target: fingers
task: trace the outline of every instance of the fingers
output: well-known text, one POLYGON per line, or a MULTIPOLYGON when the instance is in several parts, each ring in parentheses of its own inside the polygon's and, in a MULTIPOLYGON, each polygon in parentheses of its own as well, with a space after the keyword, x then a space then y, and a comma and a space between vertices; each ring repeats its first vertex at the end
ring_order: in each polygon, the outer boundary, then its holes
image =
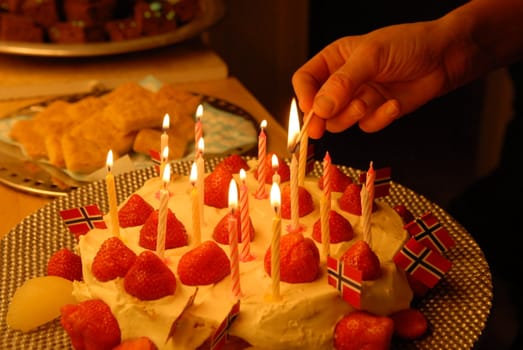
POLYGON ((309 137, 314 139, 318 139, 322 137, 325 131, 325 124, 326 124, 325 120, 316 116, 312 115, 311 118, 307 131, 309 137))
POLYGON ((362 118, 359 122, 359 126, 361 130, 365 131, 370 133, 378 131, 388 126, 395 120, 399 118, 401 114, 401 107, 399 101, 394 99, 392 99, 387 101, 380 106, 371 113, 369 113, 362 118))

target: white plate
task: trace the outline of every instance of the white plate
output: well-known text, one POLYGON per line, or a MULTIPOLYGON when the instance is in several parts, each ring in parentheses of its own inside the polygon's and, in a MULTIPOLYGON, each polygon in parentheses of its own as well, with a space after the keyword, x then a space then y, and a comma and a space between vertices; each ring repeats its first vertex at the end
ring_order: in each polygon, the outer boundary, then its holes
POLYGON ((5 53, 32 56, 78 57, 98 56, 111 55, 139 51, 161 47, 184 41, 194 37, 198 35, 213 25, 223 17, 225 11, 223 0, 200 0, 200 5, 203 10, 201 16, 169 33, 118 42, 110 42, 75 44, 32 43, 24 42, 14 42, 0 41, 0 53, 5 53))

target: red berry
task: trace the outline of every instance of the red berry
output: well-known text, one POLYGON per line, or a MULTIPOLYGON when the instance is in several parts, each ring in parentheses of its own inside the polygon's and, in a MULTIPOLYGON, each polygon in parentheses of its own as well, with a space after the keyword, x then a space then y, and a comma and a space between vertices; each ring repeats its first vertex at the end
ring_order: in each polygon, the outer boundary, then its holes
MULTIPOLYGON (((312 197, 310 193, 303 187, 299 186, 298 189, 298 214, 300 218, 312 212, 314 208, 312 197)), ((281 196, 281 217, 285 219, 291 219, 291 204, 290 185, 288 184, 283 186, 281 196)))
MULTIPOLYGON (((184 225, 180 222, 172 211, 168 207, 167 216, 165 244, 165 249, 170 249, 188 245, 188 236, 184 225)), ((140 230, 139 245, 142 247, 152 250, 156 250, 158 227, 158 219, 159 211, 155 209, 150 215, 140 230)))
POLYGON ((394 209, 402 219, 403 223, 406 224, 413 221, 415 219, 412 213, 407 209, 405 205, 399 204, 394 207, 394 209))
POLYGON ((358 240, 340 257, 346 266, 350 266, 359 270, 362 272, 362 279, 365 281, 378 279, 381 275, 381 270, 379 258, 372 250, 366 241, 358 240))
MULTIPOLYGON (((330 167, 331 175, 331 192, 343 192, 348 185, 353 183, 352 179, 348 175, 343 172, 335 165, 331 163, 330 167)), ((319 188, 323 190, 323 174, 318 181, 319 188)))
POLYGON ((344 317, 336 324, 334 334, 334 348, 337 350, 359 350, 363 349, 372 350, 387 350, 390 348, 394 325, 392 320, 388 317, 384 316, 377 316, 364 311, 355 311, 344 317))
POLYGON ((204 203, 209 206, 212 206, 218 208, 226 208, 228 205, 228 194, 230 181, 232 180, 232 173, 225 167, 216 167, 213 172, 206 177, 204 181, 204 203))
POLYGON ((223 166, 228 169, 228 171, 234 174, 239 173, 241 169, 244 169, 245 171, 249 170, 249 166, 245 159, 239 155, 237 154, 233 154, 224 158, 216 167, 220 167, 223 166))
MULTIPOLYGON (((344 241, 350 241, 353 237, 354 234, 352 225, 347 219, 337 212, 332 209, 329 213, 329 227, 330 243, 338 243, 344 241)), ((321 223, 321 218, 314 223, 313 228, 312 238, 316 241, 320 243, 322 242, 321 223)))
POLYGON ((175 293, 176 287, 176 280, 173 273, 155 253, 145 250, 136 259, 134 263, 130 268, 124 278, 124 287, 127 292, 141 300, 155 300, 175 293))
POLYGON ((58 276, 72 281, 76 280, 81 281, 83 278, 81 257, 70 250, 66 248, 62 248, 53 254, 48 261, 47 266, 47 275, 54 276, 58 276))
POLYGON ((109 350, 120 344, 121 338, 121 334, 119 326, 108 305, 101 300, 93 299, 74 304, 70 304, 66 305, 61 308, 61 317, 60 321, 63 327, 70 337, 74 349, 92 349, 109 350))
MULTIPOLYGON (((213 239, 221 244, 229 244, 229 223, 230 213, 225 214, 219 222, 218 222, 213 231, 213 239)), ((242 243, 242 237, 240 215, 240 210, 235 211, 235 215, 237 222, 238 242, 242 243)), ((252 222, 249 217, 249 230, 250 240, 252 241, 254 237, 255 232, 253 227, 252 222)))
POLYGON ((131 227, 136 226, 143 225, 150 214, 154 209, 151 204, 145 201, 140 195, 136 194, 132 194, 129 198, 121 208, 118 213, 120 226, 123 227, 131 227))
POLYGON ((124 277, 127 272, 136 259, 136 254, 129 248, 117 237, 112 237, 104 241, 95 256, 91 267, 93 275, 100 281, 105 282, 120 277, 124 277))
POLYGON ((394 334, 402 339, 411 340, 417 339, 423 336, 427 332, 428 328, 428 322, 424 314, 418 309, 408 308, 394 313, 390 316, 394 323, 394 334))
MULTIPOLYGON (((312 239, 304 237, 301 233, 293 232, 281 236, 280 244, 280 275, 281 281, 292 283, 304 283, 314 281, 317 277, 319 273, 320 267, 319 251, 312 239)), ((271 259, 272 255, 270 246, 264 257, 264 267, 266 272, 271 276, 271 259)))
POLYGON ((206 241, 189 251, 182 256, 179 262, 177 272, 181 282, 186 285, 205 285, 217 283, 230 273, 230 262, 228 257, 224 250, 213 241, 206 241))
MULTIPOLYGON (((341 209, 354 215, 362 216, 361 197, 361 186, 353 183, 351 183, 344 189, 342 196, 338 200, 339 205, 341 209)), ((373 201, 372 212, 377 210, 377 205, 373 201)))

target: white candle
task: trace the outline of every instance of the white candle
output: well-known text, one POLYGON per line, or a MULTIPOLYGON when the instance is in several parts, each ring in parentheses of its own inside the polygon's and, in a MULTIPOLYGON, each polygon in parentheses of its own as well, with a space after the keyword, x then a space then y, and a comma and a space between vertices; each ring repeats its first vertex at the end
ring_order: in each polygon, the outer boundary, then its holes
POLYGON ((202 116, 203 116, 203 105, 199 104, 196 111, 195 131, 195 146, 198 146, 199 141, 203 136, 202 116))
POLYGON ((162 176, 164 172, 165 167, 168 162, 169 152, 169 147, 167 146, 162 149, 161 158, 160 171, 159 176, 162 176))
POLYGON ((236 182, 232 178, 229 187, 229 194, 228 199, 230 212, 228 220, 229 236, 230 258, 231 268, 232 290, 233 296, 238 299, 241 295, 241 291, 239 269, 238 241, 237 222, 235 212, 238 207, 238 192, 236 182))
POLYGON ((192 185, 191 197, 192 203, 192 218, 193 234, 193 238, 194 246, 200 245, 201 241, 201 236, 200 215, 198 187, 196 185, 198 177, 197 168, 196 162, 193 162, 191 169, 190 176, 190 181, 192 185))
POLYGON ((200 227, 203 227, 204 223, 204 212, 205 208, 204 203, 204 182, 205 172, 204 149, 204 139, 205 138, 201 137, 198 142, 198 150, 196 158, 197 168, 197 183, 199 199, 200 219, 200 227))
POLYGON ((362 218, 362 222, 363 236, 365 241, 371 246, 372 241, 371 232, 371 221, 372 209, 374 198, 374 190, 375 172, 373 168, 372 160, 366 175, 366 183, 362 187, 361 194, 362 218))
POLYGON ((299 133, 300 129, 296 102, 293 97, 291 104, 289 119, 288 134, 288 141, 287 143, 288 149, 292 156, 291 160, 290 175, 290 185, 291 219, 291 231, 297 231, 299 228, 299 197, 298 186, 299 188, 298 179, 298 164, 297 155, 299 147, 299 133))
POLYGON ((161 137, 160 147, 160 151, 163 151, 164 148, 168 146, 168 141, 169 137, 167 133, 168 130, 170 126, 170 118, 169 114, 166 113, 164 116, 162 124, 162 129, 163 131, 161 137))
POLYGON ((281 200, 281 194, 279 186, 277 183, 273 182, 270 193, 271 204, 275 212, 272 223, 272 230, 271 253, 271 267, 272 289, 272 296, 273 300, 280 300, 280 250, 281 228, 281 214, 280 210, 281 200))
POLYGON ((119 223, 118 212, 116 191, 114 175, 112 173, 113 159, 113 155, 112 150, 109 150, 107 155, 106 164, 108 172, 106 176, 107 194, 108 196, 110 216, 111 220, 112 232, 114 236, 119 236, 119 223))
POLYGON ((156 251, 159 257, 163 259, 165 251, 166 230, 168 207, 169 193, 167 187, 170 180, 171 173, 169 164, 166 164, 164 171, 162 175, 162 179, 163 185, 160 191, 160 203, 158 215, 157 238, 156 247, 156 251))

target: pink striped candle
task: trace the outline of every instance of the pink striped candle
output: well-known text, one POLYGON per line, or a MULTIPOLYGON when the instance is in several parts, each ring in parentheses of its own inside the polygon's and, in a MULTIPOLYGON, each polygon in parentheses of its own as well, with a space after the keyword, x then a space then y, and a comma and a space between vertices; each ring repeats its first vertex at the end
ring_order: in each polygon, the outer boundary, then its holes
POLYGON ((270 193, 271 206, 273 206, 275 213, 272 224, 272 232, 273 234, 271 244, 271 267, 272 289, 272 300, 276 301, 280 299, 280 251, 281 229, 281 194, 279 186, 276 182, 273 182, 270 193))
POLYGON ((119 222, 118 211, 116 190, 115 183, 114 175, 112 174, 113 158, 113 154, 112 150, 109 150, 107 155, 106 164, 108 172, 106 176, 106 180, 107 192, 109 204, 109 209, 111 220, 111 226, 113 235, 117 237, 119 236, 119 222))
POLYGON ((197 147, 199 141, 203 136, 202 116, 203 116, 203 105, 199 104, 196 111, 195 131, 195 147, 197 147))
POLYGON ((242 244, 240 254, 240 261, 245 262, 253 260, 254 256, 250 252, 250 241, 249 208, 248 196, 249 194, 248 188, 245 181, 246 177, 246 173, 244 169, 241 169, 239 174, 241 182, 240 187, 240 226, 241 230, 242 244))
POLYGON ((266 178, 267 174, 266 155, 266 138, 265 129, 267 125, 267 120, 262 120, 260 127, 260 131, 258 139, 258 162, 257 166, 258 176, 258 187, 256 193, 256 198, 260 199, 264 199, 268 197, 265 186, 266 178))
POLYGON ((322 252, 325 258, 330 254, 330 234, 329 219, 329 215, 331 208, 331 160, 330 156, 327 151, 324 158, 323 167, 323 196, 320 201, 321 226, 322 248, 322 252))
POLYGON ((193 237, 193 242, 194 246, 198 246, 201 242, 201 231, 199 199, 198 188, 196 185, 198 176, 197 167, 196 162, 193 162, 191 169, 190 176, 190 181, 192 185, 191 197, 192 203, 192 215, 193 237))
POLYGON ((374 189, 375 173, 372 162, 371 163, 366 175, 366 183, 362 187, 361 193, 362 217, 362 222, 363 236, 365 241, 371 246, 372 241, 371 232, 371 219, 372 209, 374 197, 374 189))
POLYGON ((228 195, 230 214, 228 220, 230 254, 232 289, 232 293, 235 298, 240 298, 241 294, 239 267, 238 242, 237 221, 235 214, 238 206, 238 192, 236 183, 234 179, 232 179, 229 186, 229 197, 228 195))
POLYGON ((166 228, 168 211, 168 207, 169 193, 167 188, 170 178, 171 173, 169 164, 167 164, 162 175, 163 186, 160 192, 160 203, 158 217, 156 251, 160 259, 164 257, 165 250, 166 232, 166 228))

